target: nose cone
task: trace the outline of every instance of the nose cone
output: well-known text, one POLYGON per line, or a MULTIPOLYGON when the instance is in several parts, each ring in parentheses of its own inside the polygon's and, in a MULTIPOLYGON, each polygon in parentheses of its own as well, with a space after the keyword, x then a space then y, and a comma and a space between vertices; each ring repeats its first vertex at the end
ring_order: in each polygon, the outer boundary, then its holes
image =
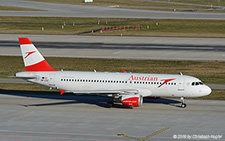
POLYGON ((210 87, 206 85, 205 84, 204 92, 204 96, 205 96, 209 95, 212 91, 210 87))

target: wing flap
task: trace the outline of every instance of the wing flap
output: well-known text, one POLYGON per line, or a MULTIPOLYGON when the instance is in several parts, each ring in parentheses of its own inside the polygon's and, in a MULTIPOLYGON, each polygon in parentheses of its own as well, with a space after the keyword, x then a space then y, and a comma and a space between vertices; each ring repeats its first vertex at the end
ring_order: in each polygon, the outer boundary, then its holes
POLYGON ((84 90, 78 91, 80 90, 74 91, 65 91, 65 93, 69 93, 80 94, 122 94, 120 95, 128 94, 133 93, 131 94, 138 93, 138 90, 134 89, 130 89, 128 90, 84 90))

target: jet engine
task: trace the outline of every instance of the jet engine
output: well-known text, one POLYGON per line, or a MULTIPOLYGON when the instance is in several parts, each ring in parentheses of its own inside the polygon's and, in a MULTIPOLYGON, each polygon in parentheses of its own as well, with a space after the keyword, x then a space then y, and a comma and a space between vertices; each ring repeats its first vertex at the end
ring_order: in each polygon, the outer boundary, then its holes
POLYGON ((140 107, 141 106, 143 102, 143 98, 142 95, 123 95, 121 98, 121 100, 122 104, 127 106, 134 107, 140 107))

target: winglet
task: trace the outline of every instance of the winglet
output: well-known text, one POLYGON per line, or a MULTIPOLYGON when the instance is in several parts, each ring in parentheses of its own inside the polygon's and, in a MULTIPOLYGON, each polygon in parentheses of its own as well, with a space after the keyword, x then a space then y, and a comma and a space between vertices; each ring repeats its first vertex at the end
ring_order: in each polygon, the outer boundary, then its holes
POLYGON ((122 69, 120 70, 124 73, 131 73, 122 69))
POLYGON ((60 95, 62 95, 66 92, 61 89, 58 89, 60 90, 60 95))
POLYGON ((120 70, 124 73, 126 73, 126 71, 122 69, 120 70))

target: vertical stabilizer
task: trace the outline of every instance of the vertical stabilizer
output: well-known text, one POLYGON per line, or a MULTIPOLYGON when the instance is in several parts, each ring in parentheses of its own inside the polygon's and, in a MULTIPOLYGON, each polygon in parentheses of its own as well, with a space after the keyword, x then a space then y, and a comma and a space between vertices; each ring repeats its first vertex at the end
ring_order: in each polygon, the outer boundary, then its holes
POLYGON ((57 71, 51 67, 40 53, 28 38, 18 38, 19 40, 21 50, 26 71, 57 71))

